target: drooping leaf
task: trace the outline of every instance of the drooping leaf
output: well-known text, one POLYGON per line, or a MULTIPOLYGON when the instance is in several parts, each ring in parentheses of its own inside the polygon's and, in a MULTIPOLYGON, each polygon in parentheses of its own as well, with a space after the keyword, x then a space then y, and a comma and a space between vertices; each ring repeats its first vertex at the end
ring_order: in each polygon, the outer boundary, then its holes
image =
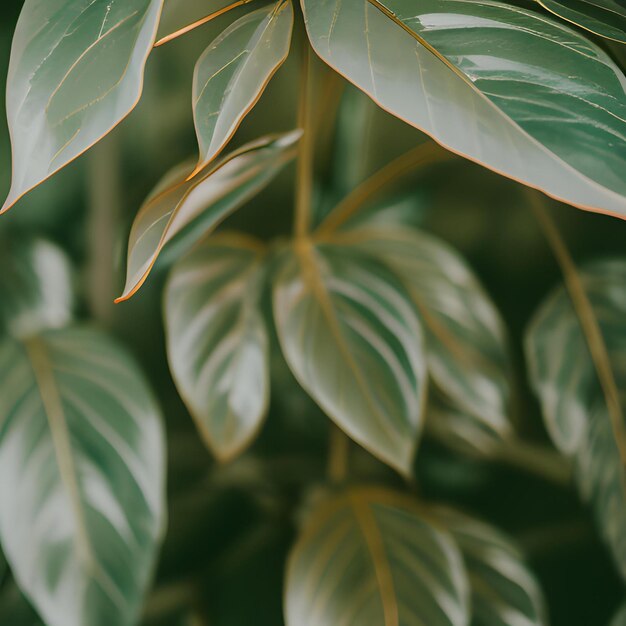
POLYGON ((135 624, 152 571, 164 521, 164 442, 159 412, 142 376, 126 353, 106 336, 92 329, 51 330, 22 342, 6 339, 0 350, 0 492, 0 537, 8 560, 22 591, 29 597, 48 626, 129 625, 135 624))
POLYGON ((184 238, 185 244, 189 245, 214 229, 224 219, 266 186, 296 154, 296 143, 301 135, 300 131, 275 136, 269 136, 250 143, 223 158, 219 162, 191 180, 186 179, 191 168, 189 164, 184 164, 171 171, 156 188, 139 211, 132 228, 129 241, 126 283, 123 294, 117 301, 126 300, 136 293, 148 276, 164 246, 175 239, 184 238))
POLYGON ((195 124, 200 148, 198 171, 215 158, 233 136, 243 119, 257 102, 274 74, 288 57, 294 18, 291 0, 279 0, 278 2, 249 13, 236 21, 214 40, 196 63, 193 85, 193 107, 195 124))
POLYGON ((269 341, 267 327, 259 306, 264 273, 263 261, 265 254, 261 243, 242 235, 224 234, 209 238, 178 263, 169 280, 165 295, 165 310, 169 363, 178 388, 209 448, 223 461, 230 460, 244 449, 258 432, 267 411, 269 399, 269 341))
POLYGON ((318 55, 391 113, 426 132, 445 147, 498 172, 581 208, 626 217, 626 77, 603 51, 575 31, 540 14, 493 0, 383 0, 302 0, 310 39, 318 55))
MULTIPOLYGON (((414 229, 390 225, 379 225, 374 228, 365 226, 356 229, 345 235, 345 242, 377 257, 389 267, 402 282, 417 308, 425 334, 429 375, 445 400, 439 408, 447 405, 457 418, 437 424, 439 431, 448 425, 455 430, 465 420, 465 428, 488 431, 493 440, 505 439, 512 434, 512 426, 508 414, 510 365, 508 356, 506 335, 500 315, 466 262, 446 244, 436 238, 414 229)), ((456 437, 459 433, 449 432, 450 437, 456 437)), ((431 420, 437 419, 437 414, 430 414, 431 420)))
POLYGON ((35 333, 45 328, 56 328, 64 326, 71 320, 73 311, 73 300, 72 270, 69 260, 61 249, 46 240, 37 238, 12 238, 0 237, 0 327, 16 337, 35 333))
MULTIPOLYGON (((578 315, 566 290, 559 287, 540 308, 529 329, 526 339, 526 350, 531 381, 541 403, 546 426, 556 446, 575 461, 577 480, 582 496, 592 504, 602 533, 610 546, 622 575, 626 578, 626 479, 624 463, 620 449, 626 399, 621 391, 618 405, 610 404, 578 315)), ((623 390, 626 382, 626 263, 622 259, 593 263, 581 273, 582 285, 600 330, 608 356, 608 366, 618 389, 623 390)))
POLYGON ((619 0, 537 0, 541 5, 558 16, 574 24, 601 36, 621 42, 626 44, 626 6, 619 0))
POLYGON ((274 286, 274 311, 279 339, 288 364, 301 385, 339 427, 365 448, 402 473, 408 474, 422 421, 423 405, 426 395, 426 371, 419 320, 409 294, 400 281, 380 262, 356 249, 348 251, 341 246, 323 245, 316 247, 300 242, 283 257, 281 270, 274 286))
POLYGON ((88 149, 106 134, 134 108, 139 99, 142 89, 144 67, 156 35, 163 0, 128 0, 121 2, 106 0, 26 0, 14 36, 7 85, 7 112, 12 139, 13 161, 13 176, 11 188, 2 210, 7 210, 23 195, 88 149))
POLYGON ((411 500, 390 491, 360 488, 337 495, 314 510, 290 556, 287 573, 285 600, 286 626, 316 626, 320 624, 342 624, 346 626, 398 626, 402 624, 419 624, 455 626, 468 625, 470 613, 466 575, 460 554, 450 536, 429 523, 421 514, 411 500))
POLYGON ((451 534, 462 554, 469 578, 471 591, 472 626, 505 626, 516 624, 527 626, 547 626, 545 603, 539 586, 535 578, 525 564, 522 556, 516 547, 499 531, 491 526, 449 508, 438 507, 429 511, 447 532, 451 534))

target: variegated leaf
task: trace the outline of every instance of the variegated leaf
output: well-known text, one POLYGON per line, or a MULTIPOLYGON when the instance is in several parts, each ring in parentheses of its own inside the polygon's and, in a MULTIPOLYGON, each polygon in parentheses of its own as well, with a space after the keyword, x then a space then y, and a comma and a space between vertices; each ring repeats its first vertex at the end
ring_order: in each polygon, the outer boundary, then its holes
POLYGON ((164 441, 159 411, 141 373, 124 351, 103 334, 94 330, 78 328, 52 331, 21 341, 5 340, 0 349, 0 539, 13 572, 21 588, 35 606, 48 626, 130 626, 136 623, 153 567, 164 522, 164 441))
POLYGON ((142 89, 144 67, 156 36, 163 0, 26 0, 14 35, 7 87, 7 112, 12 139, 13 159, 13 178, 10 192, 2 210, 7 210, 23 195, 81 154, 102 138, 132 110, 138 102, 142 89))
POLYGON ((294 18, 291 0, 280 0, 275 3, 249 13, 237 20, 213 41, 199 59, 196 65, 193 84, 193 107, 195 124, 200 148, 200 156, 197 171, 203 168, 217 156, 234 134, 244 118, 257 102, 274 74, 286 59, 289 52, 294 18))
POLYGON ((281 269, 275 283, 273 302, 278 334, 285 357, 298 381, 327 414, 351 437, 375 455, 405 475, 410 473, 412 460, 422 422, 423 405, 426 397, 426 370, 421 330, 416 310, 405 287, 382 263, 358 250, 348 250, 341 246, 323 245, 315 247, 307 242, 296 242, 293 249, 283 255, 281 269))
POLYGON ((221 461, 231 460, 249 444, 259 430, 267 411, 269 400, 269 341, 267 327, 259 306, 264 276, 264 248, 259 241, 236 234, 223 234, 209 238, 176 265, 168 282, 165 295, 165 308, 168 354, 172 372, 178 388, 208 446, 221 461))
POLYGON ((411 500, 393 492, 380 489, 358 488, 336 495, 313 510, 289 558, 285 597, 286 626, 320 626, 325 625, 364 626, 396 626, 407 624, 426 624, 430 626, 468 626, 470 613, 466 575, 460 554, 451 537, 428 522, 411 500))

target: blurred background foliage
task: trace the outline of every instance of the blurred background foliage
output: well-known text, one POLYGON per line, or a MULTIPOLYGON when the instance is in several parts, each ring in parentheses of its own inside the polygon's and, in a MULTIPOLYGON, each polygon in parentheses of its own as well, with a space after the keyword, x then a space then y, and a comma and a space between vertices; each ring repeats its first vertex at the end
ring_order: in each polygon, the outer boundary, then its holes
MULTIPOLYGON (((162 262, 140 293, 127 304, 113 306, 113 298, 121 292, 128 230, 139 205, 164 172, 197 151, 189 96, 194 63, 207 44, 236 12, 155 52, 148 63, 144 95, 140 106, 101 144, 24 199, 0 221, 0 259, 13 239, 30 232, 46 236, 66 250, 79 270, 82 316, 93 314, 137 355, 158 394, 167 420, 169 451, 169 528, 153 593, 147 603, 145 624, 175 626, 271 626, 280 625, 284 560, 295 531, 295 513, 302 501, 302 485, 323 480, 329 422, 299 388, 276 350, 272 370, 272 406, 262 437, 243 458, 227 466, 217 467, 204 447, 172 383, 165 355, 160 295, 168 264, 162 262), (109 220, 94 217, 94 205, 103 201, 111 203, 109 220)), ((425 498, 456 504, 509 532, 523 546, 547 596, 552 626, 589 626, 606 623, 623 598, 623 589, 607 551, 573 488, 551 483, 524 470, 464 457, 426 438, 416 458, 417 488, 425 498)), ((470 163, 458 159, 406 177, 383 202, 411 212, 411 219, 457 248, 475 270, 507 322, 517 371, 516 415, 522 436, 548 446, 537 405, 528 389, 520 342, 530 316, 561 275, 519 185, 470 163)), ((347 191, 336 186, 336 180, 360 181, 422 140, 420 133, 376 108, 367 98, 336 79, 328 79, 321 115, 330 122, 318 138, 318 203, 320 212, 331 195, 347 191)), ((558 226, 577 262, 626 253, 626 223, 550 202, 558 226)), ((268 132, 285 131, 296 126, 298 57, 292 54, 234 138, 236 146, 268 132)), ((273 184, 224 224, 269 238, 289 233, 292 218, 293 170, 290 166, 273 184)), ((207 13, 205 0, 167 0, 161 31, 165 34, 207 13)), ((22 0, 4 0, 0 9, 0 83, 5 84, 12 35, 22 0)), ((0 197, 9 188, 10 148, 3 105, 0 101, 0 197)), ((392 478, 385 468, 362 451, 354 459, 355 475, 392 478)), ((7 576, 0 590, 3 598, 21 601, 7 576)), ((32 624, 32 615, 24 605, 24 624, 32 624)))

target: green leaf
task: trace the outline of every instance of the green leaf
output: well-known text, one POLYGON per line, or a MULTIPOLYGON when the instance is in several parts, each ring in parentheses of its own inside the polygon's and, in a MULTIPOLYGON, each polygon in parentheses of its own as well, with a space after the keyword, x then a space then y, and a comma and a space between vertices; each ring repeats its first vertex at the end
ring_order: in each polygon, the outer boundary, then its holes
POLYGON ((136 622, 150 578, 164 524, 164 438, 158 409, 142 375, 124 351, 103 334, 95 330, 80 328, 50 331, 22 342, 7 339, 0 348, 0 491, 0 539, 17 582, 49 626, 84 626, 109 625, 130 626, 136 622))
POLYGON ((616 614, 610 623, 610 626, 626 626, 626 606, 623 606, 616 614))
MULTIPOLYGON (((612 549, 614 558, 622 574, 626 579, 626 500, 624 459, 619 455, 623 439, 625 396, 620 392, 617 406, 609 404, 604 385, 589 350, 587 337, 569 295, 564 288, 558 288, 540 308, 529 328, 526 339, 526 350, 531 381, 540 400, 547 428, 556 446, 575 461, 577 480, 583 498, 591 502, 603 535, 612 549)), ((626 382, 626 261, 610 260, 589 265, 581 274, 582 287, 590 303, 608 353, 608 367, 619 390, 623 390, 626 382)))
POLYGON ((0 244, 0 329, 4 329, 14 336, 24 336, 38 332, 46 328, 58 328, 66 325, 72 320, 74 299, 72 270, 69 260, 62 250, 52 243, 40 238, 0 237, 0 244))
POLYGON ((128 0, 121 2, 106 0, 26 0, 14 36, 7 85, 7 111, 13 151, 13 178, 10 192, 2 210, 7 210, 23 195, 83 153, 110 131, 134 108, 141 95, 145 63, 153 45, 164 0, 128 0))
POLYGON ((213 41, 199 59, 195 69, 193 85, 193 107, 196 130, 200 147, 200 159, 196 171, 200 170, 216 157, 232 137, 245 117, 258 101, 269 82, 288 56, 291 40, 294 17, 291 0, 280 1, 252 12, 237 20, 213 41))
POLYGON ((626 6, 618 0, 538 0, 538 2, 548 10, 562 18, 572 23, 596 34, 626 44, 626 6))
MULTIPOLYGON (((362 227, 337 238, 378 258, 388 266, 401 281, 418 310, 426 340, 429 375, 456 419, 436 424, 440 432, 447 424, 456 432, 458 427, 486 431, 494 442, 512 436, 512 427, 508 412, 510 389, 509 381, 510 369, 505 329, 499 314, 466 262, 450 247, 436 238, 408 227, 378 225, 374 228, 362 227)), ((460 433, 450 432, 448 437, 455 437, 460 433)), ((431 421, 437 419, 437 415, 430 414, 431 421)))
POLYGON ((0 624, 11 626, 44 626, 40 619, 24 597, 14 582, 10 581, 2 586, 0 590, 0 624))
POLYGON ((269 341, 268 332, 259 304, 263 283, 265 251, 260 242, 239 234, 221 234, 208 239, 177 264, 168 282, 165 294, 165 313, 169 362, 176 384, 206 443, 221 461, 231 460, 247 447, 259 431, 267 411, 269 400, 269 341))
POLYGON ((432 136, 441 145, 502 174, 543 191, 556 198, 586 209, 626 217, 626 79, 607 54, 576 32, 535 12, 490 0, 384 0, 303 0, 309 38, 318 55, 371 97, 386 110, 432 136))
POLYGON ((214 229, 229 215, 264 188, 296 154, 296 143, 301 135, 300 130, 275 136, 268 136, 247 144, 225 157, 203 173, 187 181, 191 165, 187 163, 174 168, 157 186, 141 208, 133 224, 129 241, 126 284, 119 303, 133 296, 146 280, 164 246, 176 239, 184 239, 185 245, 189 245, 214 229))
POLYGON ((301 385, 330 417, 351 437, 369 451, 405 475, 410 474, 412 460, 422 422, 423 405, 426 397, 426 371, 419 320, 408 293, 400 282, 382 263, 358 250, 346 250, 339 246, 313 246, 307 242, 296 242, 294 247, 282 259, 282 268, 274 286, 274 311, 279 339, 288 364, 301 385))
POLYGON ((286 626, 316 626, 320 624, 354 626, 397 626, 401 624, 424 624, 430 626, 465 626, 469 624, 469 608, 467 582, 461 557, 450 536, 429 523, 411 500, 391 491, 360 488, 339 494, 315 508, 290 556, 287 573, 285 600, 286 626))
POLYGON ((461 551, 468 574, 471 588, 472 626, 506 626, 510 624, 518 624, 526 626, 547 626, 545 603, 539 586, 534 576, 526 566, 518 549, 499 531, 491 526, 448 508, 438 507, 428 510, 434 517, 453 538, 461 551))

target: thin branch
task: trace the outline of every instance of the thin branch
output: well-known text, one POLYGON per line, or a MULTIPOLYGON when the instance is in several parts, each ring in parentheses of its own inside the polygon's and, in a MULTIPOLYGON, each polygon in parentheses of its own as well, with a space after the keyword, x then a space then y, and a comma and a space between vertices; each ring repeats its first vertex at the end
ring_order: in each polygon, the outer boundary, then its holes
POLYGON ((204 25, 216 18, 234 9, 249 3, 254 0, 238 0, 230 4, 170 34, 162 38, 155 43, 154 48, 159 47, 192 31, 199 27, 204 25))
POLYGON ((364 204, 379 194, 386 188, 417 168, 449 161, 457 157, 454 154, 445 150, 435 143, 430 141, 422 144, 401 156, 374 174, 360 185, 341 202, 339 203, 317 229, 316 235, 327 235, 336 230, 361 209, 364 204))
POLYGON ((537 193, 529 193, 531 207, 560 266, 568 292, 582 328, 605 397, 614 435, 619 452, 622 465, 626 467, 626 429, 618 389, 612 369, 609 354, 597 319, 575 264, 555 224, 537 193))

